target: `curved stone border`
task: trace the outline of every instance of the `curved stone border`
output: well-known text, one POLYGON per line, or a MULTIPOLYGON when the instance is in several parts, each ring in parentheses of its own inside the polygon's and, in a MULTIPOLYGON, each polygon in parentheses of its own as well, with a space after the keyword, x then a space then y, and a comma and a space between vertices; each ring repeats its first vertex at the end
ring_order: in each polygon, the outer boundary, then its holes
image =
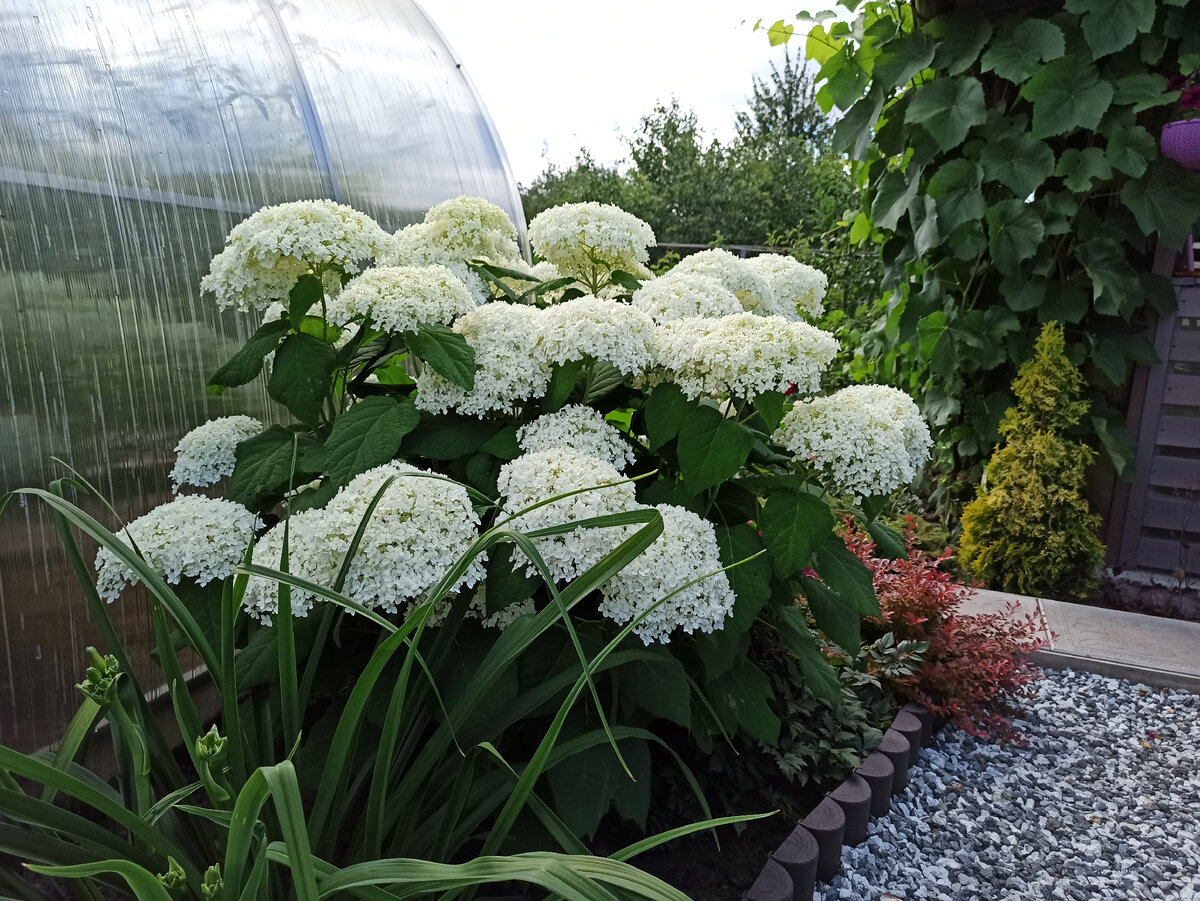
POLYGON ((932 740, 934 732, 942 725, 926 707, 910 702, 900 710, 880 745, 845 781, 832 790, 769 857, 767 863, 752 886, 742 896, 742 901, 812 901, 816 881, 827 882, 840 871, 842 844, 856 845, 865 839, 869 818, 888 813, 892 796, 900 793, 907 785, 907 770, 917 762, 921 748, 932 740))

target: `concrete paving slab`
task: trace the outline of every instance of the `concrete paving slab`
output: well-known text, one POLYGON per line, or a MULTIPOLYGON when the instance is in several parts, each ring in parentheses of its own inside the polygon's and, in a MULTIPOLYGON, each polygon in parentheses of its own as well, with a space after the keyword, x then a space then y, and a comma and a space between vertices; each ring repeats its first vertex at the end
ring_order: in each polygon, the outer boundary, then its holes
POLYGON ((1175 687, 1200 692, 1200 624, 1059 601, 980 589, 961 608, 965 614, 1000 613, 1015 603, 1018 615, 1042 610, 1051 635, 1047 649, 1035 655, 1036 661, 1044 666, 1078 669, 1163 687, 1175 687))

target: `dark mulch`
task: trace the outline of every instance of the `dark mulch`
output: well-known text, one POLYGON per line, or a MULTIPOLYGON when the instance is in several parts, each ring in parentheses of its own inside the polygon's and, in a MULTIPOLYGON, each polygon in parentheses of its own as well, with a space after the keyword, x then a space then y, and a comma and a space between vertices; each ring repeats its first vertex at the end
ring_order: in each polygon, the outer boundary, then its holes
POLYGON ((1186 579, 1180 579, 1173 585, 1146 584, 1129 580, 1106 577, 1098 590, 1085 599, 1085 603, 1097 607, 1195 622, 1200 622, 1200 586, 1195 580, 1189 585, 1186 579))

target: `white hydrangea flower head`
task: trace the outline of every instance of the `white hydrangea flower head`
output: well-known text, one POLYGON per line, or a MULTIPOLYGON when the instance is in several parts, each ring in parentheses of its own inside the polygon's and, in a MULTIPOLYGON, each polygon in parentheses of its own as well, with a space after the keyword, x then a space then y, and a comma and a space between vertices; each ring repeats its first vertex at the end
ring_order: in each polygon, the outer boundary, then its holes
POLYGON ((622 438, 617 428, 607 421, 602 413, 585 405, 569 405, 555 412, 544 415, 521 427, 517 432, 518 444, 525 453, 537 453, 560 447, 609 462, 621 472, 634 461, 633 449, 622 438))
POLYGON ((631 622, 658 601, 695 579, 714 574, 684 589, 651 612, 633 631, 647 644, 655 641, 666 643, 674 629, 681 628, 689 634, 695 631, 710 632, 721 628, 733 608, 735 598, 721 561, 715 532, 711 523, 686 509, 669 504, 655 507, 663 517, 664 531, 652 545, 601 588, 603 599, 598 608, 603 615, 622 625, 631 622))
POLYGON ((785 415, 772 440, 789 450, 797 459, 812 463, 824 476, 833 490, 858 497, 886 494, 912 481, 927 461, 932 442, 928 428, 916 404, 904 392, 886 386, 854 385, 830 395, 796 403, 785 415))
MULTIPOLYGON (((633 487, 609 461, 560 447, 523 455, 501 467, 498 482, 504 513, 512 515, 531 505, 568 492, 602 485, 606 487, 574 494, 520 515, 509 525, 522 532, 639 508, 633 487)), ((581 528, 568 533, 536 539, 536 545, 555 580, 573 580, 597 562, 634 531, 633 527, 581 528)), ((531 574, 536 571, 531 563, 527 569, 531 574)))
POLYGON ((416 404, 419 409, 439 413, 455 409, 464 414, 480 416, 493 411, 506 411, 521 403, 544 395, 550 382, 551 364, 545 353, 542 331, 544 311, 527 305, 497 302, 486 304, 459 318, 452 327, 476 350, 476 367, 474 389, 468 392, 425 367, 416 379, 418 390, 416 404))
POLYGON ((448 269, 462 282, 477 305, 486 303, 494 298, 485 281, 453 252, 433 243, 431 228, 423 222, 405 227, 395 232, 393 251, 380 258, 380 264, 390 266, 411 266, 418 267, 440 265, 448 269))
MULTIPOLYGON (((294 576, 328 588, 333 588, 354 531, 347 537, 337 518, 321 508, 292 513, 287 522, 288 556, 288 573, 294 576)), ((241 602, 247 613, 258 621, 269 624, 277 613, 279 582, 251 575, 241 602)), ((281 521, 257 540, 251 561, 256 565, 281 571, 285 526, 281 521)), ((303 618, 314 605, 324 601, 319 596, 299 588, 292 588, 290 597, 291 615, 303 618)))
POLYGON ((328 305, 329 320, 344 328, 353 321, 368 321, 377 329, 392 333, 415 331, 431 325, 447 325, 475 308, 476 304, 465 285, 445 266, 435 264, 428 266, 397 266, 375 267, 354 278, 328 305))
POLYGON ((464 195, 438 203, 427 212, 424 220, 427 240, 465 262, 479 258, 500 264, 522 260, 517 241, 517 230, 506 212, 500 207, 480 197, 464 195))
POLYGON ((324 278, 327 288, 332 285, 327 276, 341 273, 356 274, 363 261, 377 258, 389 251, 395 241, 373 219, 349 207, 326 199, 292 202, 263 208, 233 228, 227 239, 226 246, 212 261, 209 273, 201 279, 201 291, 212 292, 221 308, 234 307, 240 310, 263 309, 273 302, 286 303, 291 289, 300 276, 310 272, 324 278))
POLYGON ((267 306, 263 311, 260 324, 263 325, 283 319, 287 312, 287 308, 285 304, 278 301, 274 301, 267 306))
POLYGON ((794 319, 797 313, 812 320, 818 317, 824 312, 823 302, 828 286, 828 277, 821 271, 798 261, 789 255, 768 253, 745 260, 746 264, 766 280, 775 297, 775 313, 794 319))
MULTIPOLYGON (((185 576, 200 585, 229 577, 241 561, 253 538, 256 518, 249 510, 231 501, 200 496, 181 496, 152 510, 116 533, 117 537, 138 550, 148 564, 170 584, 178 584, 185 576)), ((126 586, 135 584, 141 580, 107 548, 102 546, 95 559, 97 593, 108 602, 114 601, 126 586)))
POLYGON ((687 272, 675 274, 673 270, 662 277, 646 281, 632 296, 632 306, 648 315, 658 324, 687 317, 715 318, 743 312, 743 308, 736 295, 717 280, 708 276, 687 272))
POLYGON ((741 397, 750 397, 768 391, 787 391, 793 384, 802 395, 818 391, 821 374, 834 358, 839 344, 832 335, 806 323, 746 313, 714 319, 690 318, 671 321, 657 328, 651 342, 653 355, 658 367, 657 380, 668 379, 675 382, 689 399, 707 395, 734 394, 741 397))
POLYGON ((702 275, 714 279, 736 295, 744 310, 768 315, 775 314, 776 301, 770 286, 764 278, 742 258, 720 248, 712 248, 687 256, 672 268, 668 275, 677 276, 688 274, 702 275))
POLYGON ((529 239, 536 253, 559 268, 563 273, 574 276, 586 284, 596 286, 605 281, 610 271, 621 270, 637 275, 645 274, 649 247, 655 244, 654 232, 647 223, 613 205, 587 202, 566 204, 550 208, 537 215, 529 225, 529 239))
MULTIPOLYGON (((322 510, 303 511, 290 517, 289 570, 293 574, 331 588, 365 512, 387 480, 392 479, 371 516, 342 588, 343 593, 364 606, 394 613, 421 603, 477 538, 479 521, 464 487, 395 460, 354 477, 322 510)), ((277 609, 277 589, 272 581, 250 579, 243 605, 260 620, 272 617, 277 609)), ((279 569, 284 527, 280 523, 258 543, 254 562, 279 569)), ((473 585, 484 578, 485 555, 474 560, 452 591, 473 585)), ((318 599, 309 593, 294 589, 291 601, 295 615, 303 615, 318 599)), ((430 623, 444 615, 444 610, 435 610, 430 623)))
POLYGON ((214 484, 232 473, 236 462, 235 457, 236 446, 241 442, 262 432, 264 427, 259 420, 242 414, 211 420, 192 430, 182 437, 175 449, 177 455, 175 465, 170 474, 175 492, 183 485, 202 487, 214 484))
POLYGON ((626 375, 639 374, 649 367, 651 360, 648 344, 655 325, 649 316, 626 303, 587 295, 547 307, 541 319, 546 357, 553 363, 561 364, 590 357, 607 362, 626 375))

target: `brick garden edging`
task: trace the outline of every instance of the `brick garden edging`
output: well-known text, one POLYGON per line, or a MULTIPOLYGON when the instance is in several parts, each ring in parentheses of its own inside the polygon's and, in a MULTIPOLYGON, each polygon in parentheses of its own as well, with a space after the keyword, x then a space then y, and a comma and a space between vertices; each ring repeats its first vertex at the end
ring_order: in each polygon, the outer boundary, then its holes
POLYGON ((812 901, 816 881, 828 882, 841 870, 841 846, 858 844, 865 840, 869 818, 885 815, 890 808, 891 798, 905 789, 908 769, 917 762, 921 748, 930 742, 935 731, 934 716, 926 707, 910 702, 901 709, 879 745, 848 778, 827 794, 820 804, 802 820, 784 842, 773 852, 754 883, 742 896, 742 901, 812 901))

